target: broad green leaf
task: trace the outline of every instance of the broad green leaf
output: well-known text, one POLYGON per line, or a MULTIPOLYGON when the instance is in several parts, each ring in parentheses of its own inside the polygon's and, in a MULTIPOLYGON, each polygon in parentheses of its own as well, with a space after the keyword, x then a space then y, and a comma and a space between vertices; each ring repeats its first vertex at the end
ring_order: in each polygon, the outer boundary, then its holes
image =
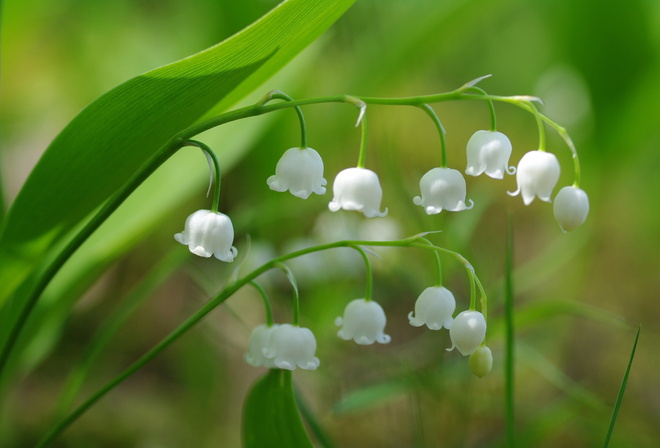
POLYGON ((355 0, 287 0, 250 26, 216 46, 192 56, 134 78, 105 94, 82 111, 53 141, 29 177, 3 222, 0 237, 0 305, 4 302, 47 256, 49 251, 66 240, 68 234, 119 188, 166 142, 176 133, 198 121, 212 110, 216 112, 242 97, 282 67, 333 23, 355 0))
POLYGON ((247 396, 244 412, 243 431, 245 448, 298 448, 302 447, 311 448, 312 444, 306 432, 294 398, 292 383, 292 372, 288 370, 271 369, 268 373, 257 381, 247 396))

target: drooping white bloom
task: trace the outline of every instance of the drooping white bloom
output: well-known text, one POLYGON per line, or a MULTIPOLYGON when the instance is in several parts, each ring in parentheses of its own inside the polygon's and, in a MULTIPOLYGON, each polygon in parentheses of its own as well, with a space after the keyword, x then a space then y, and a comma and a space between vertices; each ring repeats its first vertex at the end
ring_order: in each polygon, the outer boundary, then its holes
POLYGON ((516 171, 515 167, 508 166, 510 156, 512 152, 512 146, 510 141, 506 135, 497 131, 479 130, 470 138, 467 144, 467 163, 466 174, 474 176, 478 176, 484 172, 490 177, 496 179, 503 179, 505 172, 513 175, 516 171))
POLYGON ((353 339, 357 344, 364 345, 369 345, 375 342, 383 344, 389 343, 391 339, 390 335, 384 334, 384 330, 386 323, 386 316, 381 306, 376 302, 363 299, 355 299, 349 303, 345 309, 343 317, 337 317, 335 324, 342 327, 338 332, 338 336, 345 340, 353 339))
POLYGON ((466 356, 472 354, 481 344, 485 338, 486 328, 486 322, 483 314, 477 311, 468 310, 459 313, 452 323, 449 331, 452 343, 452 347, 446 350, 450 351, 457 348, 462 355, 466 356))
POLYGON ((414 317, 411 311, 408 316, 410 324, 414 326, 419 327, 426 324, 429 329, 434 330, 438 330, 443 327, 450 329, 453 320, 452 315, 456 306, 455 298, 449 290, 443 287, 427 287, 420 295, 415 304, 414 317))
POLYGON ((334 212, 342 209, 359 211, 369 218, 386 216, 388 211, 387 208, 381 213, 380 208, 382 197, 382 191, 377 174, 370 170, 363 168, 356 167, 342 170, 335 178, 333 185, 333 191, 334 195, 333 199, 329 204, 329 209, 334 212))
POLYGON ((488 374, 492 370, 493 358, 491 350, 486 346, 481 346, 470 355, 469 363, 471 370, 476 377, 482 378, 488 374))
POLYGON ((182 244, 187 245, 190 251, 199 256, 207 258, 213 255, 219 260, 227 262, 232 262, 237 254, 236 248, 232 246, 234 235, 232 223, 229 217, 222 213, 208 210, 199 210, 192 214, 186 219, 184 231, 174 235, 175 240, 182 244))
POLYGON ((276 324, 271 326, 262 325, 257 326, 252 332, 248 344, 248 350, 244 355, 244 360, 249 364, 255 367, 275 368, 275 364, 273 358, 268 358, 264 355, 263 351, 268 348, 273 332, 280 326, 276 324))
POLYGON ((444 209, 451 211, 459 211, 471 209, 474 205, 473 201, 469 199, 469 205, 466 205, 466 184, 465 180, 459 171, 448 168, 438 168, 432 169, 423 175, 420 181, 421 196, 416 196, 413 200, 414 204, 424 207, 427 214, 431 215, 440 213, 444 209))
POLYGON ((280 324, 273 330, 267 345, 262 351, 264 357, 272 361, 275 367, 288 370, 294 370, 298 367, 307 370, 316 370, 320 363, 319 359, 315 357, 316 345, 316 341, 312 332, 307 328, 300 327, 289 324, 280 324))
POLYGON ((313 193, 320 195, 325 194, 326 190, 325 186, 327 182, 323 175, 324 166, 321 158, 317 151, 311 148, 290 148, 285 152, 276 165, 276 174, 267 178, 267 183, 272 190, 280 192, 284 192, 288 190, 295 196, 306 199, 313 193))
POLYGON ((526 153, 521 159, 518 165, 517 172, 517 183, 518 189, 514 192, 508 192, 512 197, 521 193, 525 205, 529 205, 537 195, 543 201, 550 202, 552 191, 558 181, 560 173, 560 165, 555 155, 544 151, 537 150, 526 153))
POLYGON ((571 186, 567 186, 562 188, 556 196, 554 200, 553 208, 555 217, 563 231, 567 232, 576 228, 585 222, 589 211, 589 200, 586 192, 579 188, 571 186))

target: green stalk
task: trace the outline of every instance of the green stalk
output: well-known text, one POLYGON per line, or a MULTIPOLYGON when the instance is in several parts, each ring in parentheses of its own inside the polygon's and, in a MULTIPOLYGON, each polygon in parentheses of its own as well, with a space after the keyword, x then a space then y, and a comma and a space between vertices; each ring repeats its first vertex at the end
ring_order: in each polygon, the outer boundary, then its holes
POLYGON ((214 151, 210 149, 207 145, 201 142, 193 140, 188 140, 182 146, 193 146, 201 149, 207 157, 207 159, 211 165, 212 175, 212 183, 215 178, 215 184, 213 200, 211 210, 214 213, 218 213, 221 185, 221 170, 218 158, 214 151))
POLYGON ((312 247, 293 252, 271 260, 243 277, 227 285, 222 291, 203 306, 150 350, 134 362, 117 376, 96 392, 48 431, 40 441, 36 444, 34 448, 44 448, 54 441, 54 439, 80 417, 93 405, 109 392, 135 373, 169 346, 185 334, 211 312, 245 285, 255 280, 258 276, 288 260, 312 253, 342 247, 352 247, 367 255, 359 246, 404 247, 414 247, 443 252, 456 255, 467 264, 465 259, 457 253, 440 247, 417 243, 419 237, 415 236, 407 239, 394 241, 374 241, 346 240, 312 247))
MULTIPOLYGON (((306 124, 302 110, 300 106, 293 106, 298 116, 300 125, 301 135, 301 144, 300 148, 304 149, 308 147, 307 142, 307 135, 306 124)), ((265 96, 260 103, 263 105, 267 103, 273 99, 282 99, 290 102, 294 101, 291 97, 287 95, 283 92, 278 90, 274 90, 265 96)))
POLYGON ((103 351, 128 320, 152 294, 182 263, 189 258, 188 253, 174 249, 160 261, 147 275, 125 298, 105 321, 100 329, 93 337, 84 355, 78 365, 73 368, 68 378, 56 407, 55 415, 59 418, 69 409, 92 367, 103 351))
POLYGON ((514 302, 513 267, 513 228, 511 215, 509 214, 508 219, 506 236, 505 289, 505 396, 505 412, 506 434, 506 444, 507 448, 514 448, 515 444, 515 421, 514 394, 515 372, 514 317, 514 302))
POLYGON ((427 113, 434 123, 438 131, 440 139, 441 156, 441 160, 440 167, 445 168, 447 167, 447 159, 446 140, 445 136, 446 132, 433 108, 427 104, 423 104, 418 106, 427 113))
MULTIPOLYGON (((490 131, 497 131, 497 123, 495 110, 493 100, 491 99, 486 99, 487 103, 489 107, 491 122, 490 131)), ((488 95, 485 90, 475 86, 470 88, 469 90, 473 90, 478 92, 485 96, 489 96, 488 95)))
POLYGON ((274 325, 274 321, 271 303, 266 292, 262 286, 262 285, 255 281, 247 282, 256 289, 259 293, 262 298, 264 304, 266 320, 267 326, 270 327, 274 325))
MULTIPOLYGON (((150 160, 141 167, 121 189, 117 190, 91 219, 84 226, 34 281, 34 286, 26 297, 25 302, 8 334, 6 342, 0 353, 0 375, 2 374, 18 338, 28 318, 42 293, 55 275, 70 257, 87 239, 124 201, 142 182, 175 153, 186 141, 203 132, 223 124, 288 108, 314 104, 333 103, 346 103, 359 107, 362 114, 365 104, 420 106, 426 103, 467 100, 488 100, 504 102, 516 105, 532 113, 537 117, 555 128, 569 145, 570 139, 567 134, 561 132, 561 128, 543 115, 530 109, 531 96, 505 96, 477 95, 466 93, 468 88, 464 86, 453 91, 439 94, 413 97, 391 98, 381 98, 338 95, 297 100, 274 104, 254 104, 225 113, 196 124, 176 134, 154 154, 150 160)), ((577 155, 574 151, 574 161, 577 167, 577 155)))
POLYGON ((294 275, 290 268, 286 264, 279 262, 276 266, 283 270, 286 275, 288 280, 292 287, 293 293, 293 302, 294 306, 293 323, 295 326, 299 326, 300 312, 300 305, 299 292, 296 280, 294 275))
POLYGON ((632 364, 635 354, 641 329, 641 324, 637 330, 636 335, 633 346, 625 373, 620 387, 615 405, 613 411, 609 426, 604 445, 604 448, 608 448, 611 437, 618 414, 621 404, 627 383, 632 364))
POLYGON ((364 114, 361 119, 361 137, 359 153, 357 167, 364 168, 366 164, 366 153, 368 132, 367 119, 366 114, 364 114))
POLYGON ((365 301, 372 301, 373 281, 373 276, 371 264, 367 254, 362 248, 358 246, 353 247, 359 252, 362 257, 364 261, 366 273, 366 282, 365 301))

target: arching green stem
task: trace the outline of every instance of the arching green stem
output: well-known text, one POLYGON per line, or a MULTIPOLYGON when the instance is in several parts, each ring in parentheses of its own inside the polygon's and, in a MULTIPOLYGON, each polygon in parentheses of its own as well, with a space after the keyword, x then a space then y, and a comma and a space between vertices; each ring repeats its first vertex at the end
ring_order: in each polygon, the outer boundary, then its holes
MULTIPOLYGON (((293 106, 298 116, 300 124, 301 136, 301 144, 300 148, 303 149, 307 148, 307 135, 306 124, 305 119, 300 106, 293 106)), ((275 90, 270 92, 264 97, 260 103, 262 105, 264 105, 273 99, 281 99, 290 102, 294 101, 291 97, 286 95, 283 91, 275 90)))
POLYGON ((213 213, 217 213, 219 208, 219 204, 221 185, 221 170, 219 161, 216 154, 205 144, 199 141, 191 140, 187 140, 182 146, 191 146, 199 148, 203 151, 206 156, 210 166, 211 172, 211 183, 215 182, 214 195, 211 210, 213 213))
MULTIPOLYGON (((441 260, 440 257, 439 252, 434 250, 433 252, 436 261, 437 275, 436 287, 442 287, 443 283, 442 268, 441 260)), ((433 245, 428 239, 424 238, 420 238, 420 240, 426 242, 429 246, 433 246, 433 245)))
POLYGON ((248 282, 252 286, 257 290, 262 298, 264 304, 266 320, 267 326, 269 327, 273 326, 274 322, 272 308, 271 303, 267 294, 261 284, 253 280, 248 282))
POLYGON ((300 305, 299 292, 296 280, 294 274, 288 266, 282 262, 277 262, 276 266, 284 271, 292 287, 293 293, 293 302, 294 306, 293 315, 293 324, 297 326, 299 325, 300 311, 300 305))
MULTIPOLYGON (((456 252, 440 247, 417 242, 422 237, 414 236, 406 239, 393 241, 366 241, 346 240, 312 247, 293 252, 273 259, 244 276, 230 283, 212 299, 205 303, 202 307, 151 349, 104 386, 92 395, 53 427, 37 444, 34 448, 43 448, 47 446, 60 434, 88 410, 93 405, 109 392, 131 376, 196 325, 207 315, 243 287, 265 272, 277 266, 287 260, 297 258, 307 254, 343 247, 351 247, 359 251, 365 260, 368 272, 368 278, 370 278, 371 270, 366 253, 360 246, 405 247, 414 247, 446 253, 454 256, 470 270, 472 266, 466 259, 456 252)), ((369 296, 371 286, 368 285, 369 296)))
POLYGON ((359 252, 363 259, 365 264, 366 274, 366 284, 365 301, 369 301, 372 300, 373 282, 373 276, 371 264, 366 251, 357 245, 352 247, 359 252))
POLYGON ((546 151, 546 143, 545 124, 540 113, 535 105, 531 102, 527 103, 535 117, 537 123, 539 134, 539 151, 546 151))
POLYGON ((468 270, 468 275, 470 283, 470 303, 469 310, 474 311, 476 308, 476 296, 475 277, 474 272, 470 270, 468 270))
POLYGON ((363 114, 361 121, 361 131, 362 129, 361 136, 360 147, 358 160, 357 167, 361 168, 365 168, 366 160, 366 153, 368 133, 367 118, 366 114, 363 114))
MULTIPOLYGON (((492 99, 486 99, 487 103, 489 107, 490 116, 491 118, 491 122, 490 131, 497 131, 497 123, 495 110, 494 103, 492 99)), ((469 90, 477 91, 486 97, 488 95, 485 90, 475 86, 471 86, 469 90)))
POLYGON ((441 159, 440 167, 445 168, 447 167, 447 154, 446 145, 445 130, 433 108, 427 104, 422 104, 418 106, 418 107, 425 111, 427 114, 433 121, 438 131, 440 139, 441 159))
POLYGON ((547 117, 537 111, 530 103, 539 99, 528 96, 500 96, 473 94, 466 91, 475 84, 469 83, 450 92, 412 97, 390 98, 382 98, 340 95, 328 96, 270 104, 259 103, 234 110, 200 122, 173 135, 132 177, 103 204, 99 210, 83 227, 51 262, 28 280, 34 287, 26 294, 23 307, 14 321, 13 327, 9 329, 5 345, 0 353, 0 373, 4 373, 4 368, 29 315, 46 287, 64 264, 89 237, 123 202, 138 186, 177 151, 189 139, 203 132, 223 124, 288 108, 315 104, 334 103, 344 103, 359 107, 361 115, 367 105, 395 105, 418 106, 422 104, 470 100, 489 100, 503 102, 515 105, 535 114, 536 118, 544 122, 555 129, 572 151, 576 174, 575 186, 579 186, 579 164, 574 145, 565 130, 547 117))

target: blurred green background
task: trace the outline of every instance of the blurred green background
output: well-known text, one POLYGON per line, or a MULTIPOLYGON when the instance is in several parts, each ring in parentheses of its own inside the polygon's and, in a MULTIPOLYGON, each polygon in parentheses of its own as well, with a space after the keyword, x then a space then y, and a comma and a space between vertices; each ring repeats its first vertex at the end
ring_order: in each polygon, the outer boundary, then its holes
MULTIPOLYGON (((492 94, 535 94, 544 98, 544 112, 568 129, 577 144, 583 169, 581 185, 591 197, 591 214, 584 227, 563 235, 553 219, 551 206, 537 201, 528 207, 505 193, 515 189, 515 179, 468 178, 468 195, 476 204, 473 211, 429 217, 411 203, 421 175, 439 162, 438 137, 429 119, 415 108, 371 107, 368 166, 380 173, 388 219, 368 221, 349 213, 327 213, 331 193, 304 201, 268 190, 266 182, 283 150, 299 144, 297 117, 290 111, 232 124, 203 138, 217 150, 225 169, 221 207, 234 221, 239 253, 252 249, 243 271, 268 257, 309 243, 353 236, 409 235, 428 230, 444 230, 432 240, 471 259, 489 294, 489 342, 495 357, 493 372, 481 381, 471 375, 466 358, 443 349, 450 345, 447 333, 410 328, 406 317, 419 293, 434 281, 431 255, 410 250, 379 251, 383 261, 375 261, 375 297, 386 309, 392 342, 386 346, 359 347, 335 337, 334 319, 349 301, 365 294, 360 257, 340 251, 290 264, 301 285, 302 324, 315 331, 321 365, 317 372, 295 371, 294 380, 305 403, 336 447, 488 447, 504 445, 503 312, 504 232, 507 213, 512 213, 515 232, 517 345, 516 424, 518 446, 559 447, 602 445, 638 324, 643 325, 640 342, 611 446, 655 447, 660 437, 658 262, 660 135, 660 3, 653 0, 631 0, 624 3, 586 0, 360 0, 321 39, 254 95, 253 101, 275 87, 296 98, 344 93, 369 96, 409 96, 447 91, 484 74, 494 75, 480 85, 492 94)), ((0 102, 0 164, 5 211, 48 142, 88 103, 128 78, 206 48, 246 26, 278 3, 270 0, 201 0, 177 1, 5 0, 2 14, 0 102)), ((91 337, 123 300, 145 300, 94 366, 76 402, 90 394, 167 334, 221 287, 234 266, 194 258, 172 240, 188 214, 209 204, 204 198, 207 171, 202 157, 192 154, 197 171, 177 176, 177 159, 165 165, 159 186, 144 194, 134 208, 150 202, 150 195, 175 197, 156 223, 134 223, 140 229, 120 241, 102 240, 57 292, 50 294, 69 303, 31 345, 23 372, 9 390, 0 421, 0 431, 12 446, 30 446, 47 427, 66 377, 82 356, 91 337), (149 293, 132 293, 156 265, 162 268, 149 293)), ((243 290, 207 318, 205 322, 104 399, 63 435, 56 447, 239 447, 242 402, 252 382, 263 372, 242 362, 250 329, 263 321, 263 310, 253 290, 243 290)), ((343 104, 306 107, 309 143, 323 155, 329 184, 337 171, 356 163, 359 140, 355 110, 343 104)), ((464 171, 466 142, 472 133, 490 125, 484 102, 437 105, 436 109, 447 131, 450 166, 464 171)), ((499 128, 514 144, 513 163, 538 144, 534 119, 520 109, 496 104, 499 128)), ((277 321, 291 320, 290 290, 279 271, 262 279, 274 301, 277 321)), ((446 283, 466 309, 470 290, 463 272, 452 259, 444 258, 446 283)), ((570 153, 551 131, 548 148, 557 154, 564 169, 559 186, 572 183, 570 153)))

